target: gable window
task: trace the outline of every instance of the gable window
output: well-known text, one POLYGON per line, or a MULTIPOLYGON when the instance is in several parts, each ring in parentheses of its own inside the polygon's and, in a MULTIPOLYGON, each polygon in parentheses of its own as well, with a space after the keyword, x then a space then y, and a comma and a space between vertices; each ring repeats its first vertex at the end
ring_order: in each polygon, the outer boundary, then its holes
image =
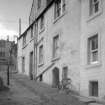
POLYGON ((55 19, 63 14, 66 8, 65 0, 56 0, 55 3, 55 13, 54 16, 55 14, 55 19))
POLYGON ((41 7, 41 0, 37 0, 37 8, 40 9, 41 7))
POLYGON ((43 64, 43 46, 42 44, 39 48, 39 64, 43 64))
POLYGON ((40 29, 41 31, 44 27, 44 15, 42 15, 42 17, 40 19, 40 29))
POLYGON ((91 64, 98 63, 99 58, 98 57, 98 52, 99 54, 98 47, 98 34, 97 34, 93 36, 88 39, 88 50, 89 48, 88 53, 88 63, 91 64))
POLYGON ((90 14, 89 12, 90 16, 94 14, 99 12, 100 10, 101 0, 89 0, 90 6, 90 14))
POLYGON ((58 57, 59 49, 59 35, 58 35, 54 37, 53 40, 53 58, 57 58, 58 57))

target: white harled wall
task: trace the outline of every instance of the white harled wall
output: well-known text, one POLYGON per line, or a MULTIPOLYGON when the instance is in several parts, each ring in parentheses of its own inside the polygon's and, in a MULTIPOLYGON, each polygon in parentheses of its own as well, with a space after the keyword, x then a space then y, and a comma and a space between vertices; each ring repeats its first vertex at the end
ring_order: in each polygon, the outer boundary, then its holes
POLYGON ((68 68, 68 77, 72 79, 72 86, 75 90, 79 91, 80 87, 80 52, 80 48, 81 26, 81 1, 79 0, 66 0, 66 10, 64 14, 58 19, 55 22, 54 17, 54 4, 50 7, 44 15, 45 17, 45 28, 43 32, 39 33, 38 38, 39 43, 38 45, 39 47, 41 43, 42 44, 44 45, 44 64, 40 66, 39 64, 38 67, 38 73, 37 75, 41 74, 43 71, 53 63, 55 64, 47 70, 43 75, 43 82, 45 82, 51 85, 52 85, 52 81, 53 75, 52 71, 55 67, 59 68, 60 72, 60 81, 62 78, 62 68, 65 66, 69 67, 68 68), (60 45, 59 59, 54 61, 52 61, 52 51, 53 41, 52 41, 54 36, 56 35, 59 34, 60 36, 60 41, 59 45, 60 45))
POLYGON ((89 16, 89 4, 88 0, 82 0, 82 16, 81 21, 82 19, 81 26, 82 26, 81 31, 82 36, 81 37, 81 67, 82 67, 81 70, 80 75, 81 79, 81 83, 79 84, 81 84, 80 88, 81 92, 82 95, 89 96, 89 81, 98 81, 98 85, 99 97, 104 97, 105 95, 105 46, 104 48, 105 40, 105 28, 104 30, 105 24, 105 1, 103 0, 99 0, 102 1, 101 9, 100 14, 99 12, 96 16, 90 17, 89 16), (98 34, 99 50, 99 62, 98 64, 88 65, 87 62, 87 43, 88 37, 89 37, 96 34, 97 32, 98 34))

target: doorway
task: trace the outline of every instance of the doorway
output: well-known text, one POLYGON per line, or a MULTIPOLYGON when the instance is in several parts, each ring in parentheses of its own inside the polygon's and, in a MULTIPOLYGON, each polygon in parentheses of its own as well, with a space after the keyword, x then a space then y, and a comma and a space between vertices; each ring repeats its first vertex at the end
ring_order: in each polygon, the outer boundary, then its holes
POLYGON ((33 52, 31 52, 30 55, 30 60, 29 73, 30 79, 33 80, 33 52))
POLYGON ((98 81, 90 81, 89 84, 89 95, 92 96, 98 97, 98 81))
POLYGON ((53 87, 57 88, 59 84, 59 69, 58 68, 54 68, 53 71, 53 85, 52 83, 53 87))

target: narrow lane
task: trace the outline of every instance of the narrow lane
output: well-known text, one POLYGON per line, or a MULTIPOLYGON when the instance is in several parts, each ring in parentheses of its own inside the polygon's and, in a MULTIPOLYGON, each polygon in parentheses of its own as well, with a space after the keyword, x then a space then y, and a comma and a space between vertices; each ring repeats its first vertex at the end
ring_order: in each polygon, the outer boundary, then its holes
POLYGON ((56 89, 52 88, 46 84, 40 83, 34 81, 28 80, 30 79, 26 76, 21 75, 17 74, 13 74, 9 77, 11 77, 10 84, 10 91, 6 92, 5 91, 2 95, 0 92, 0 105, 85 105, 76 98, 74 97, 70 94, 68 94, 68 95, 61 91, 61 92, 56 89))

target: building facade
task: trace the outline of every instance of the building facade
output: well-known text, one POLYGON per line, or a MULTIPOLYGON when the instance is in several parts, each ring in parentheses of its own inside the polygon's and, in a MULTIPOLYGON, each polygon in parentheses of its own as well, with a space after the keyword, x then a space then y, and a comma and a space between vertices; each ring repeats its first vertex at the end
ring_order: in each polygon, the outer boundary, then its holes
POLYGON ((42 81, 51 85, 54 87, 57 87, 60 81, 64 78, 70 78, 72 81, 72 88, 79 92, 80 88, 80 39, 81 13, 81 5, 80 1, 76 0, 70 0, 72 1, 66 0, 60 0, 56 1, 52 0, 34 0, 33 3, 29 19, 30 26, 28 28, 19 38, 18 43, 18 47, 21 46, 18 50, 19 54, 18 57, 20 56, 18 63, 19 71, 24 71, 25 74, 30 75, 30 71, 32 71, 33 76, 35 75, 35 78, 40 81, 42 81), (30 39, 31 35, 31 27, 35 27, 33 30, 34 36, 33 40, 30 39), (32 58, 34 63, 32 64, 29 57, 30 57, 30 52, 32 52, 33 50, 33 58, 32 58), (29 64, 33 65, 33 70, 30 69, 29 64), (22 43, 24 43, 25 40, 25 47, 21 47, 22 43), (33 13, 34 9, 37 12, 33 13))
POLYGON ((25 32, 19 37, 18 42, 18 68, 20 72, 24 71, 24 73, 37 80, 47 83, 52 86, 56 88, 60 81, 61 82, 63 78, 70 78, 71 80, 71 89, 78 91, 81 94, 86 96, 95 97, 104 97, 105 95, 105 75, 104 77, 105 72, 104 70, 105 68, 104 63, 105 57, 104 51, 105 53, 104 44, 104 22, 105 12, 104 14, 105 9, 104 7, 105 3, 104 0, 33 0, 32 6, 29 18, 29 26, 25 32), (24 41, 25 43, 25 48, 23 45, 24 41), (33 38, 30 37, 33 35, 33 38))
POLYGON ((105 50, 104 46, 105 32, 104 28, 105 24, 104 25, 105 11, 105 1, 103 0, 86 0, 82 1, 82 6, 81 12, 82 10, 81 21, 81 67, 82 67, 80 72, 81 82, 81 93, 87 96, 96 97, 105 97, 105 75, 104 77, 105 71, 105 50))

